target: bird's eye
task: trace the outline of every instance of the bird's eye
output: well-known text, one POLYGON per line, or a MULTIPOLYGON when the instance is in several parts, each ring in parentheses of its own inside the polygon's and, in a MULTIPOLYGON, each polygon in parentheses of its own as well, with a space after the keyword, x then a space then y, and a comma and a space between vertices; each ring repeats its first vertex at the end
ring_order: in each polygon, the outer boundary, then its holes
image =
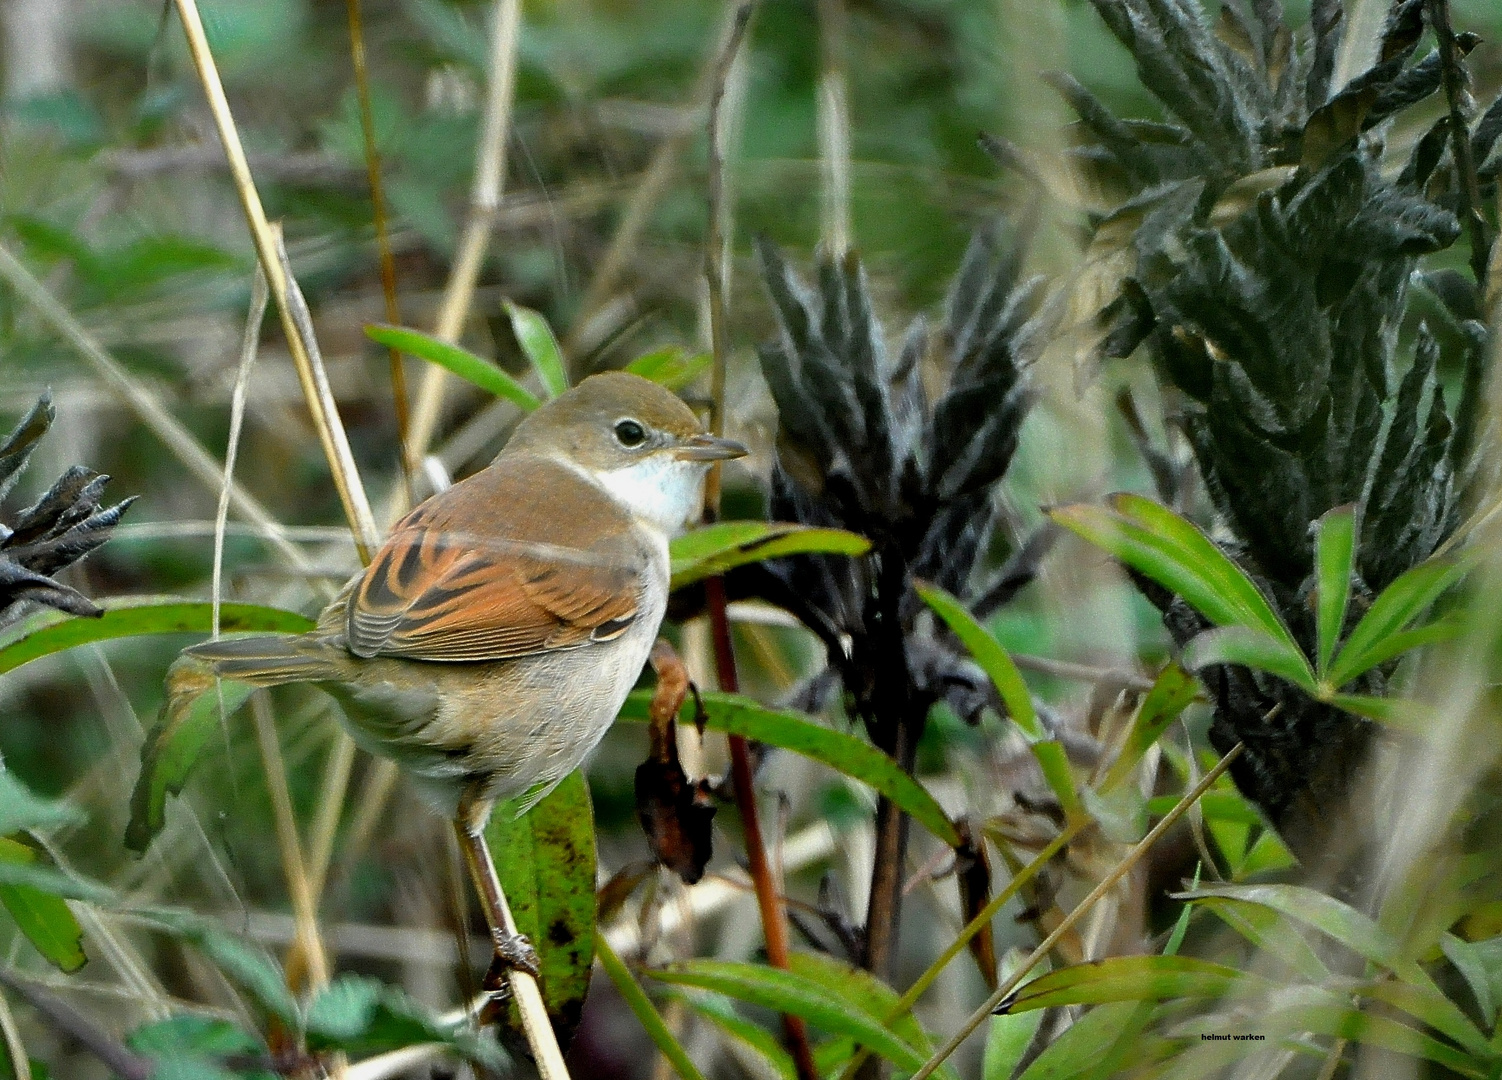
POLYGON ((647 438, 646 432, 642 425, 635 420, 625 419, 615 424, 614 433, 620 444, 628 448, 633 448, 642 444, 647 438))

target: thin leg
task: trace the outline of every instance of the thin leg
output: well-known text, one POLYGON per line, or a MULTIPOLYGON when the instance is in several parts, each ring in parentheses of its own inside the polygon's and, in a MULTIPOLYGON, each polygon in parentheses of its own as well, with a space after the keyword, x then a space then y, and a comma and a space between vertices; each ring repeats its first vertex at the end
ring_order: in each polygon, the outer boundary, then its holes
MULTIPOLYGON (((516 962, 507 962, 505 972, 542 1080, 569 1080, 569 1075, 559 1047, 535 976, 516 962)), ((501 955, 502 943, 521 940, 493 864, 481 826, 466 824, 466 816, 462 812, 455 826, 461 850, 481 900, 489 924, 497 942, 497 954, 501 955)))

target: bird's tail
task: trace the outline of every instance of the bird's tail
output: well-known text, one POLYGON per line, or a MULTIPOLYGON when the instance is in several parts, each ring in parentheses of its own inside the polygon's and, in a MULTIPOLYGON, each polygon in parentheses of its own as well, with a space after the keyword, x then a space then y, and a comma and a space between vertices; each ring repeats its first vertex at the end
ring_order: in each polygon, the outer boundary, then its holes
POLYGON ((184 650, 182 663, 190 664, 200 672, 261 686, 272 686, 300 682, 317 682, 337 678, 339 674, 338 655, 326 644, 313 636, 296 634, 276 634, 224 639, 206 642, 184 650))

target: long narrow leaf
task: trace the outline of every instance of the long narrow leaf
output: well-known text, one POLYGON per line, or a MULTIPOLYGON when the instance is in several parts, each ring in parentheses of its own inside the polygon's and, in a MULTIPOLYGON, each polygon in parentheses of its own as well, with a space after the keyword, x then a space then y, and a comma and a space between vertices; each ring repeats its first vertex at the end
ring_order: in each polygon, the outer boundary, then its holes
MULTIPOLYGON (((83 966, 87 959, 83 949, 83 930, 65 901, 60 897, 26 884, 0 885, 0 902, 9 913, 22 933, 44 958, 64 972, 72 972, 83 966)), ((37 852, 9 837, 0 836, 0 862, 30 864, 38 860, 37 852)))
POLYGON ((526 412, 540 407, 540 400, 511 376, 486 359, 457 346, 416 330, 382 324, 366 325, 365 334, 374 341, 435 364, 495 396, 508 400, 526 412))
POLYGON ((1109 792, 1125 780, 1147 752, 1167 728, 1199 694, 1198 682, 1178 664, 1170 662, 1157 677, 1151 689, 1143 700, 1120 754, 1110 767, 1100 786, 1103 792, 1109 792))
POLYGON ((673 1067, 681 1080, 703 1080, 702 1076, 622 960, 611 948, 604 934, 598 934, 595 940, 596 954, 605 972, 659 1050, 673 1067))
POLYGON ((1258 628, 1291 650, 1298 651, 1291 634, 1252 580, 1197 527, 1168 509, 1139 496, 1120 494, 1111 497, 1109 508, 1079 503, 1050 511, 1051 518, 1171 590, 1219 626, 1238 625, 1258 628))
POLYGON ((914 586, 920 597, 954 632, 994 684, 1009 714, 1031 746, 1050 788, 1066 813, 1076 812, 1081 805, 1073 774, 1061 745, 1051 737, 1039 719, 1025 682, 1004 646, 978 622, 957 598, 938 586, 920 582, 914 586))
POLYGON ((847 1036, 907 1071, 917 1071, 927 1058, 872 1016, 807 977, 795 973, 755 964, 695 959, 648 972, 660 981, 712 990, 751 1004, 778 1012, 800 1016, 811 1025, 829 1033, 847 1036))
POLYGON ((1316 546, 1316 581, 1317 599, 1316 616, 1318 647, 1317 670, 1321 677, 1328 671, 1343 624, 1348 601, 1354 557, 1355 533, 1355 508, 1348 505, 1330 510, 1319 519, 1316 546))
POLYGON ((1109 1002, 1221 997, 1234 991, 1257 992, 1271 985, 1255 974, 1197 958, 1173 955, 1115 956, 1089 963, 1073 965, 1042 976, 1024 985, 997 1010, 1011 1012, 1081 1004, 1099 1004, 1109 1002))
POLYGON ((793 523, 753 521, 726 521, 696 529, 674 539, 670 542, 671 588, 677 589, 712 576, 722 574, 736 567, 792 554, 834 554, 855 557, 866 553, 871 547, 868 539, 841 529, 809 527, 793 523))
POLYGON ((653 381, 677 394, 711 368, 713 357, 707 353, 691 354, 679 347, 667 347, 641 356, 627 365, 625 370, 653 381))
POLYGON ((1401 575, 1380 594, 1349 636, 1344 647, 1330 668, 1327 681, 1337 689, 1394 654, 1386 651, 1390 637, 1402 630, 1449 588, 1461 579, 1470 568, 1466 561, 1430 561, 1401 575))
POLYGON ((1317 692, 1317 683, 1305 657, 1296 647, 1291 649, 1282 642, 1257 628, 1236 625, 1219 627, 1202 632, 1189 641, 1182 653, 1183 666, 1195 671, 1214 664, 1233 664, 1267 672, 1285 680, 1312 694, 1317 692))
POLYGON ((517 305, 508 300, 504 304, 517 340, 536 372, 549 397, 556 397, 568 390, 569 382, 560 347, 546 319, 537 311, 517 305))
MULTIPOLYGON (((817 725, 798 713, 770 709, 737 694, 703 693, 706 727, 729 734, 736 734, 812 758, 886 795, 897 806, 951 847, 961 842, 955 827, 933 796, 887 755, 854 736, 817 725)), ((628 696, 619 719, 640 722, 648 721, 651 693, 643 690, 628 696)), ((689 698, 680 715, 681 724, 695 723, 694 698, 689 698)))

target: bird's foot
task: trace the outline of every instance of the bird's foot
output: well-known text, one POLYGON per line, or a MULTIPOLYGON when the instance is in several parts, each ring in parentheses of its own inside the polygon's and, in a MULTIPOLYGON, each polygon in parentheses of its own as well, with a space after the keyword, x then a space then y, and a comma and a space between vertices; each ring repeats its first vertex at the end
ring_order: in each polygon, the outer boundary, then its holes
POLYGON ((493 994, 508 987, 507 973, 511 971, 522 971, 535 978, 539 977, 540 968, 538 955, 525 936, 518 934, 513 935, 499 930, 493 932, 494 955, 484 981, 484 988, 493 994))

